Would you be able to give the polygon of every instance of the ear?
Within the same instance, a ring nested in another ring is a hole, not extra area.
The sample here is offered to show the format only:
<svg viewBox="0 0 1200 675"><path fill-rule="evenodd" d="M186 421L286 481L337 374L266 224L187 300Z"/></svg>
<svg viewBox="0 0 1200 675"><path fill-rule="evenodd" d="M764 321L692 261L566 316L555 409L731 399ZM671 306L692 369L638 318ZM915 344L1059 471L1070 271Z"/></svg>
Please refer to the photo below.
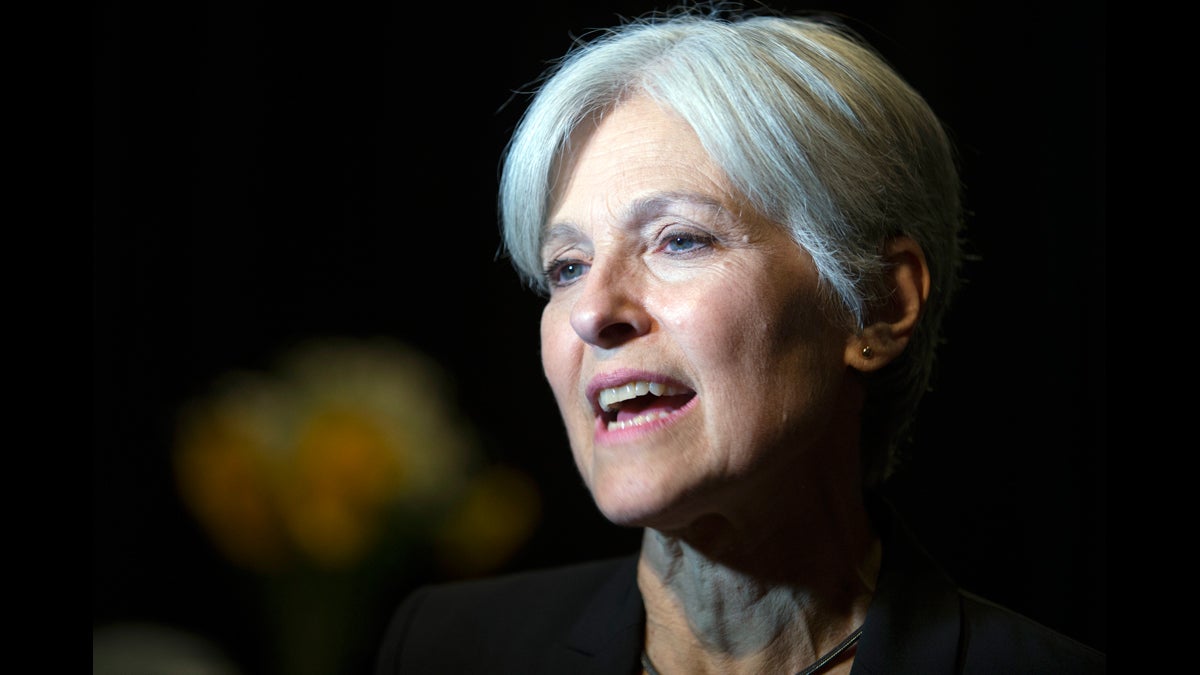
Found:
<svg viewBox="0 0 1200 675"><path fill-rule="evenodd" d="M860 335L851 335L847 341L845 358L848 365L863 372L871 372L882 368L900 355L907 345L928 298L931 283L929 269L924 253L916 241L906 236L899 236L889 240L885 245L884 256L888 269L885 279L886 298L868 310L867 324Z"/></svg>

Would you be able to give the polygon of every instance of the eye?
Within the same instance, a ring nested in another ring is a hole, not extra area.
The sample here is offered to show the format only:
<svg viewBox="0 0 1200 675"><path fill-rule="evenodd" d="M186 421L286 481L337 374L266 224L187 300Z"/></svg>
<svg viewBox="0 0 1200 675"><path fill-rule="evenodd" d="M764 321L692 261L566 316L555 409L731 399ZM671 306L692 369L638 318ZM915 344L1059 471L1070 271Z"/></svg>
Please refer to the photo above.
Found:
<svg viewBox="0 0 1200 675"><path fill-rule="evenodd" d="M713 243L712 237L689 232L678 232L665 235L661 249L668 253L689 253L707 247Z"/></svg>
<svg viewBox="0 0 1200 675"><path fill-rule="evenodd" d="M544 277L551 288L566 286L583 276L590 267L587 263L571 259L557 259L550 262L546 265Z"/></svg>

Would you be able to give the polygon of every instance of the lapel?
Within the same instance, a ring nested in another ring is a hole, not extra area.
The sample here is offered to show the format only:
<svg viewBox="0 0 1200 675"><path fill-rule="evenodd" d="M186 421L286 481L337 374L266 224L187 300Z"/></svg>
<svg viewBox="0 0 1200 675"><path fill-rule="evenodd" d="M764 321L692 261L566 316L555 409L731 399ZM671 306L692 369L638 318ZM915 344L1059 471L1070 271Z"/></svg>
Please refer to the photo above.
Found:
<svg viewBox="0 0 1200 675"><path fill-rule="evenodd" d="M891 506L887 505L882 534L884 538L883 561L875 596L868 610L862 637L857 649L851 675L936 675L956 672L961 630L961 616L958 590L949 577L917 542L911 532Z"/></svg>
<svg viewBox="0 0 1200 675"><path fill-rule="evenodd" d="M642 598L636 583L637 555L622 559L615 567L612 573L587 603L565 640L549 651L544 673L556 675L567 673L603 675L629 675L639 670L645 618Z"/></svg>

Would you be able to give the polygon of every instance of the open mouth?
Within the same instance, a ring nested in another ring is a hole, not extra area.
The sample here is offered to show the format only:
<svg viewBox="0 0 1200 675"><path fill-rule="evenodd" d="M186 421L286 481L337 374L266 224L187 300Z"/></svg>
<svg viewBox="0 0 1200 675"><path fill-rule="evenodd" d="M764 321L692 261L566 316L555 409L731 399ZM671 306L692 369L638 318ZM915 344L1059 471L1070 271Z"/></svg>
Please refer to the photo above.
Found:
<svg viewBox="0 0 1200 675"><path fill-rule="evenodd" d="M607 430L612 431L631 428L669 417L685 406L695 396L695 392L685 387L657 382L636 381L600 390L598 397L599 415Z"/></svg>

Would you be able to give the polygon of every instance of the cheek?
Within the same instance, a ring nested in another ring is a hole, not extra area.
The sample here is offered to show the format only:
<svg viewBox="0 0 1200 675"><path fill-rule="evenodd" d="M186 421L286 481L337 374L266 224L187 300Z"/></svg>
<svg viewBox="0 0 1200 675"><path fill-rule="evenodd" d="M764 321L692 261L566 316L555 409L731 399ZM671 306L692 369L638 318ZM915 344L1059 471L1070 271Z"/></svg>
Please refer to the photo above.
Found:
<svg viewBox="0 0 1200 675"><path fill-rule="evenodd" d="M542 314L540 326L540 352L544 373L551 386L557 390L556 382L558 378L558 374L561 369L561 339L558 334L559 330L555 316L555 311L548 304Z"/></svg>
<svg viewBox="0 0 1200 675"><path fill-rule="evenodd" d="M590 436L592 419L579 402L580 374L583 344L570 326L567 315L560 309L548 305L543 312L541 324L541 353L543 370L559 409L560 418L565 425L570 446L579 472L590 489L591 484L590 459L587 455L589 446L585 439Z"/></svg>
<svg viewBox="0 0 1200 675"><path fill-rule="evenodd" d="M746 356L747 349L757 349L763 336L777 329L773 326L778 317L763 302L762 297L753 292L747 281L751 276L743 269L727 267L700 280L693 279L686 284L675 285L658 297L659 302L655 303L658 320L679 345L695 358L705 361L709 367L717 363Z"/></svg>
<svg viewBox="0 0 1200 675"><path fill-rule="evenodd" d="M705 374L707 389L711 399L721 407L737 406L744 409L747 386L774 393L780 405L797 406L796 395L808 402L823 389L834 359L841 354L841 347L827 318L819 307L815 281L784 265L773 267L783 271L776 277L765 277L754 269L733 269L712 279L713 283L694 286L686 292L686 302L678 294L661 315L665 323L672 327L676 342Z"/></svg>
<svg viewBox="0 0 1200 675"><path fill-rule="evenodd" d="M543 311L540 330L541 336L541 357L544 374L561 409L567 401L570 392L574 391L579 370L579 360L576 355L580 341L576 338L565 313L555 305L549 303Z"/></svg>

